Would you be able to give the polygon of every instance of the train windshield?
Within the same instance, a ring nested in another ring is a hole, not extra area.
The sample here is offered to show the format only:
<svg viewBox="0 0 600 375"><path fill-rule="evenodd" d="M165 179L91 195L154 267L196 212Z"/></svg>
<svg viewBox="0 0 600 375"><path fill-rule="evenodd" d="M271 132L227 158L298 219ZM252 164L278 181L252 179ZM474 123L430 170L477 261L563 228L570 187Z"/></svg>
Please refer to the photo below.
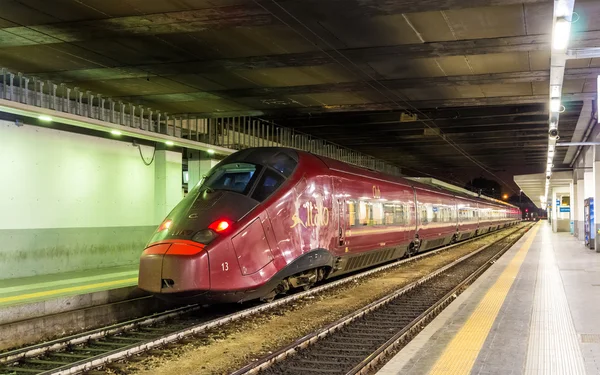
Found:
<svg viewBox="0 0 600 375"><path fill-rule="evenodd" d="M261 167L257 165L248 163L232 163L228 164L225 164L216 168L204 179L200 185L200 189L225 190L231 191L243 194L248 194L260 172Z"/></svg>

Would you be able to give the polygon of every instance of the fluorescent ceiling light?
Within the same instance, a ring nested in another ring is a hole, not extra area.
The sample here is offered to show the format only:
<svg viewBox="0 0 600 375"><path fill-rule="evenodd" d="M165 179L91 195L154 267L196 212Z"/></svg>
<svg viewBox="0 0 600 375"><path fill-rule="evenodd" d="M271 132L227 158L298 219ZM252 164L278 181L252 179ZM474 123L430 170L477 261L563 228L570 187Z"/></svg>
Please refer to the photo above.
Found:
<svg viewBox="0 0 600 375"><path fill-rule="evenodd" d="M165 144L168 146L173 146L174 144L174 142L172 141L165 141Z"/></svg>
<svg viewBox="0 0 600 375"><path fill-rule="evenodd" d="M561 103L560 98L552 98L550 102L550 111L553 112L558 112L560 111Z"/></svg>
<svg viewBox="0 0 600 375"><path fill-rule="evenodd" d="M208 154L212 154L211 155L215 153L215 151L211 149L209 149L206 151Z"/></svg>
<svg viewBox="0 0 600 375"><path fill-rule="evenodd" d="M119 136L122 135L122 132L118 130L114 129L112 131L111 129L111 134Z"/></svg>
<svg viewBox="0 0 600 375"><path fill-rule="evenodd" d="M552 45L554 49L559 50L563 50L567 48L569 40L571 24L565 18L561 18L556 21L554 26L553 35L553 41Z"/></svg>
<svg viewBox="0 0 600 375"><path fill-rule="evenodd" d="M52 121L52 117L47 115L39 115L38 118L39 120L48 122Z"/></svg>

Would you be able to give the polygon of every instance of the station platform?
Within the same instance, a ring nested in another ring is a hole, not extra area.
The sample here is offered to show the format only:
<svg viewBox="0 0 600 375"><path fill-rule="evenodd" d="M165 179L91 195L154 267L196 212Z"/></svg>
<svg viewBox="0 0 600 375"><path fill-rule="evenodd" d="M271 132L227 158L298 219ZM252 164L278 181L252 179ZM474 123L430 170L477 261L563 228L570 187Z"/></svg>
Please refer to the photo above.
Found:
<svg viewBox="0 0 600 375"><path fill-rule="evenodd" d="M379 371L379 375L418 374L600 374L600 254L589 249L568 233L553 233L547 221L541 221L536 225L407 345Z"/></svg>
<svg viewBox="0 0 600 375"><path fill-rule="evenodd" d="M138 274L138 265L104 268L90 270L12 279L0 281L0 308L21 304L28 304L53 299L110 290L136 286Z"/></svg>
<svg viewBox="0 0 600 375"><path fill-rule="evenodd" d="M135 318L170 308L171 306L151 296L147 293L137 288L138 265L131 265L57 274L5 280L0 281L0 351L8 350L46 340Z"/></svg>

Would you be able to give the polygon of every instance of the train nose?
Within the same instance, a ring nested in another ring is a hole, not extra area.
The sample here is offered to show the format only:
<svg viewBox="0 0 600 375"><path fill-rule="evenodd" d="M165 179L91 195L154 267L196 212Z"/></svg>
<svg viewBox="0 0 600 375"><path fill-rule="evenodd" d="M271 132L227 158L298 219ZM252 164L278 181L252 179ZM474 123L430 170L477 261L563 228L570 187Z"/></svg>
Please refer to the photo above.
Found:
<svg viewBox="0 0 600 375"><path fill-rule="evenodd" d="M204 249L204 245L190 241L178 242L163 243L152 245L145 249L141 257L138 284L138 288L154 293L176 293L188 291L209 291L210 285L208 254Z"/></svg>

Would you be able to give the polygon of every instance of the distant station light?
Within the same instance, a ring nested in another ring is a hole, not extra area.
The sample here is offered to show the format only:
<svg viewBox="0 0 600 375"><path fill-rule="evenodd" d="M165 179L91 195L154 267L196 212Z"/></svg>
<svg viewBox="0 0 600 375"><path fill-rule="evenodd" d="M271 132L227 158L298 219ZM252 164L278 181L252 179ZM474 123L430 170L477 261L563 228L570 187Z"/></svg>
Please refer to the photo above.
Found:
<svg viewBox="0 0 600 375"><path fill-rule="evenodd" d="M503 199L506 199L504 200L508 199L508 194L504 194L503 197Z"/></svg>

